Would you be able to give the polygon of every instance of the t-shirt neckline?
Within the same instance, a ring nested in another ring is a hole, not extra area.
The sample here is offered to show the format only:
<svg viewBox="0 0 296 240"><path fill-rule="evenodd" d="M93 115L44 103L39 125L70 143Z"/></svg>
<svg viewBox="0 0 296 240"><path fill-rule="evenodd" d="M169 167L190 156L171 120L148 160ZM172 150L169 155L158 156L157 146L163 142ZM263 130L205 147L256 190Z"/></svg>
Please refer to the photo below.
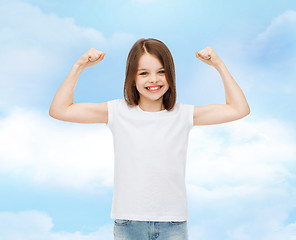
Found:
<svg viewBox="0 0 296 240"><path fill-rule="evenodd" d="M156 114L154 115L158 114L162 114L167 112L167 109L162 110L160 111L154 112L150 112L142 110L139 106L140 105L137 105L137 109L141 112L145 113L146 114L151 114L149 115Z"/></svg>

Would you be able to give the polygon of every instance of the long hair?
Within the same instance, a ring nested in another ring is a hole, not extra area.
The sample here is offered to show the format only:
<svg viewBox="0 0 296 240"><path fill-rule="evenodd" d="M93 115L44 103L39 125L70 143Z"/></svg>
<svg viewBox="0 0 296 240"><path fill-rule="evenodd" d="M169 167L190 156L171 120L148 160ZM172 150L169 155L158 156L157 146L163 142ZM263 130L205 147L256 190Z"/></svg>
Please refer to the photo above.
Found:
<svg viewBox="0 0 296 240"><path fill-rule="evenodd" d="M173 58L168 48L164 43L159 40L151 38L146 39L142 38L137 41L132 47L128 55L126 67L125 81L124 86L124 97L126 102L130 105L138 105L140 97L138 91L136 87L135 79L137 72L140 57L146 53L148 53L158 58L162 65L164 66L166 79L169 85L169 88L163 97L163 102L165 109L170 110L173 108L176 102L176 91L175 74L175 70Z"/></svg>

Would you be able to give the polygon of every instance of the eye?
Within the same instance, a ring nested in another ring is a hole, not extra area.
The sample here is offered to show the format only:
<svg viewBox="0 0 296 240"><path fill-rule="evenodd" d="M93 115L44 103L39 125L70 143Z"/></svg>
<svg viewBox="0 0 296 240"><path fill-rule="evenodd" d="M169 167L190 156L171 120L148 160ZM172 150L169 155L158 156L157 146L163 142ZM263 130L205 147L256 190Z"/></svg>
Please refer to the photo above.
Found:
<svg viewBox="0 0 296 240"><path fill-rule="evenodd" d="M143 72L138 75L146 75L147 73L148 72ZM159 71L159 73L164 74L165 72L166 71L163 70Z"/></svg>

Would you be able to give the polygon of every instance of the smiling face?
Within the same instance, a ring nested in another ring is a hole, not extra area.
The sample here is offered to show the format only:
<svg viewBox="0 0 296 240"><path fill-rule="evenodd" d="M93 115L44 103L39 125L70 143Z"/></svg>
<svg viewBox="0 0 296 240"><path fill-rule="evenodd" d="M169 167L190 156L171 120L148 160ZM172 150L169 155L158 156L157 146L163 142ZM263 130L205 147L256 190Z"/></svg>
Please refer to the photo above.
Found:
<svg viewBox="0 0 296 240"><path fill-rule="evenodd" d="M169 88L169 85L166 79L164 66L161 63L158 58L148 53L144 53L139 60L138 69L135 79L136 87L138 91L140 96L139 105L156 104L162 106L163 96ZM157 87L157 89L152 89L148 87L153 87Z"/></svg>

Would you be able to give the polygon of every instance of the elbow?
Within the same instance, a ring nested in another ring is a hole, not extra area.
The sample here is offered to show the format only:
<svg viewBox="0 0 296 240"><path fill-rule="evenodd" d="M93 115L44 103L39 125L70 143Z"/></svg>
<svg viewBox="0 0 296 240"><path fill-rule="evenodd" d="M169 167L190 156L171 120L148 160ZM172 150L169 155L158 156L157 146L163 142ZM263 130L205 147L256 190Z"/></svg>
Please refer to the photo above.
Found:
<svg viewBox="0 0 296 240"><path fill-rule="evenodd" d="M250 114L250 109L248 106L246 109L242 109L238 111L237 112L237 118L240 119L245 117Z"/></svg>
<svg viewBox="0 0 296 240"><path fill-rule="evenodd" d="M50 116L52 117L53 115L54 110L53 112L54 109L53 104L52 102L49 108L49 113L48 111L49 115Z"/></svg>
<svg viewBox="0 0 296 240"><path fill-rule="evenodd" d="M49 116L57 120L60 120L59 116L57 114L50 111L49 112Z"/></svg>
<svg viewBox="0 0 296 240"><path fill-rule="evenodd" d="M51 117L56 119L57 117L57 112L55 111L52 110L54 109L49 109L49 113L48 111L50 117Z"/></svg>
<svg viewBox="0 0 296 240"><path fill-rule="evenodd" d="M53 117L53 111L50 107L49 112L49 116Z"/></svg>
<svg viewBox="0 0 296 240"><path fill-rule="evenodd" d="M246 112L246 116L250 114L250 108L248 104Z"/></svg>
<svg viewBox="0 0 296 240"><path fill-rule="evenodd" d="M64 117L65 112L64 110L60 110L54 109L56 110L50 109L49 110L49 116L50 116L55 119L60 120L62 120Z"/></svg>
<svg viewBox="0 0 296 240"><path fill-rule="evenodd" d="M245 117L250 114L250 108L249 107L243 111L242 112L241 114L242 118Z"/></svg>
<svg viewBox="0 0 296 240"><path fill-rule="evenodd" d="M53 118L56 118L52 112L50 110L49 112L49 116Z"/></svg>

